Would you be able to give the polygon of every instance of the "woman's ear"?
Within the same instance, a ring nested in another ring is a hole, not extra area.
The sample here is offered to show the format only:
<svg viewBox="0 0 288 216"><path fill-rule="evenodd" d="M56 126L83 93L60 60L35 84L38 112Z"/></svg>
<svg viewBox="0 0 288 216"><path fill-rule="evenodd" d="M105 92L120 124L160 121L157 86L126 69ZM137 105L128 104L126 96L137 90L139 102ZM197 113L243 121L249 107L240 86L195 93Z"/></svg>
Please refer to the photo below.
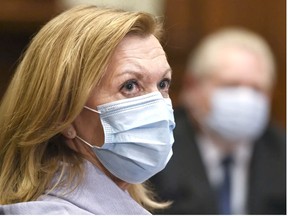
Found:
<svg viewBox="0 0 288 216"><path fill-rule="evenodd" d="M72 124L71 125L62 131L61 134L68 139L73 139L75 138L77 134L76 135L76 131Z"/></svg>

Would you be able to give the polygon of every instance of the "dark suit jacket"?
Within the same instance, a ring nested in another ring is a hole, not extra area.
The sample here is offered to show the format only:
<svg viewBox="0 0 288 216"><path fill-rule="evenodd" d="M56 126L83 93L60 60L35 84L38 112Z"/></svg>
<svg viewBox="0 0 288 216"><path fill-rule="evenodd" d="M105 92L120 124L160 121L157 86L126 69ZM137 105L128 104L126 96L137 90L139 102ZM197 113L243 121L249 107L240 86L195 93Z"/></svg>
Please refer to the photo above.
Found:
<svg viewBox="0 0 288 216"><path fill-rule="evenodd" d="M155 212L159 214L218 214L215 193L209 184L207 174L196 143L194 134L195 130L189 121L184 110L175 110L176 127L174 131L175 142L173 146L174 153L170 161L164 170L152 178L151 180L159 196L163 200L174 200L171 208L167 210ZM252 158L250 169L250 176L248 190L248 201L247 205L249 214L286 214L286 135L281 133L270 126L261 138L255 143Z"/></svg>

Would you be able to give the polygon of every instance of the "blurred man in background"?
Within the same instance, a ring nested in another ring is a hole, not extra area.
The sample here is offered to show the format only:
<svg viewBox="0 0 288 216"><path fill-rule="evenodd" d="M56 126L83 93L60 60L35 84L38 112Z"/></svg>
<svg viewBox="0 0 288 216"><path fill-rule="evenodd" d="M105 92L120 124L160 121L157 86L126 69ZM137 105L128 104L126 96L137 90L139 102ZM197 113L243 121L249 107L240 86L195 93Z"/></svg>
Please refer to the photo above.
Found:
<svg viewBox="0 0 288 216"><path fill-rule="evenodd" d="M260 36L242 29L225 29L208 36L199 46L190 58L181 95L182 108L175 111L176 125L174 132L175 139L174 154L166 169L152 179L160 193L161 198L174 201L170 210L162 213L171 214L286 214L286 135L271 125L269 118L271 103L272 90L275 84L276 74L273 56L267 44Z"/></svg>

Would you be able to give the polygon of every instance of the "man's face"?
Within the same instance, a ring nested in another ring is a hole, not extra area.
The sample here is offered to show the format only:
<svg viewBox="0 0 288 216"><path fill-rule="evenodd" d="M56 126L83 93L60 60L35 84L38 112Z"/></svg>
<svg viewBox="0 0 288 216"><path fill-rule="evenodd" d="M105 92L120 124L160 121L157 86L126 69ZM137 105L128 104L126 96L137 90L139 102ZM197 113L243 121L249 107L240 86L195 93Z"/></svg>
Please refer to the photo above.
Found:
<svg viewBox="0 0 288 216"><path fill-rule="evenodd" d="M265 65L259 57L255 54L249 51L242 48L226 48L221 51L217 57L218 67L215 67L208 76L198 81L194 81L194 86L190 89L191 93L191 105L193 109L194 115L199 121L206 116L211 110L211 98L216 89L230 87L248 87L262 93L270 98L269 75L266 70Z"/></svg>
<svg viewBox="0 0 288 216"><path fill-rule="evenodd" d="M222 51L223 54L219 56L218 60L219 64L218 68L215 68L215 71L212 71L210 80L212 85L217 88L218 87L229 87L246 86L261 92L265 94L269 94L269 78L268 74L265 70L265 66L262 61L256 54L244 49L238 48L227 48Z"/></svg>

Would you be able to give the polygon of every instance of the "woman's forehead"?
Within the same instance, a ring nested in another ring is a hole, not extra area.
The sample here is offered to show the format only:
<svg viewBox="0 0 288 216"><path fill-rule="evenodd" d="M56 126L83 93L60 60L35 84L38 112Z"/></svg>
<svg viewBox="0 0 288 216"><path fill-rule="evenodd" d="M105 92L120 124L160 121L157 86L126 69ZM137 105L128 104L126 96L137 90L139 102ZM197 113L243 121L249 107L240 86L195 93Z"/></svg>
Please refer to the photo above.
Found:
<svg viewBox="0 0 288 216"><path fill-rule="evenodd" d="M116 75L123 72L130 71L147 71L160 70L160 71L169 69L170 67L167 61L166 55L161 45L157 39L153 35L144 37L129 35L124 38L117 47L110 60L107 69L107 76Z"/></svg>

